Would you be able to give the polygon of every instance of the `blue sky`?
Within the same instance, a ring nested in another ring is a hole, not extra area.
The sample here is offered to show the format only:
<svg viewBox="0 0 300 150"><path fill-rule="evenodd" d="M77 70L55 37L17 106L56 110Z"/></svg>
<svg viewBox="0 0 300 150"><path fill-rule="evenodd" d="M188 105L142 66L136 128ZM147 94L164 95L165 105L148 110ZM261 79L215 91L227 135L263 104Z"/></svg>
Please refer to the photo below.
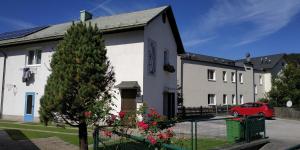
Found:
<svg viewBox="0 0 300 150"><path fill-rule="evenodd" d="M79 19L79 11L84 9L92 12L96 16L103 16L110 15L166 5L171 5L176 19L177 23L186 51L191 52L233 59L243 58L248 51L253 56L257 56L281 53L300 53L300 0L204 0L191 0L187 1L179 0L1 0L0 11L0 33L4 32L44 25L60 23Z"/></svg>

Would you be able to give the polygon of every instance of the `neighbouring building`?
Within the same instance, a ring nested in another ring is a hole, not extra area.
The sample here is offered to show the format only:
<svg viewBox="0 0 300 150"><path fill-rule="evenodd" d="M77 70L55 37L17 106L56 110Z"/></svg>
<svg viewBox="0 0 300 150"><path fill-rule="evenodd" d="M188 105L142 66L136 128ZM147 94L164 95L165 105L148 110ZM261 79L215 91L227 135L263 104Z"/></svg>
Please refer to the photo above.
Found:
<svg viewBox="0 0 300 150"><path fill-rule="evenodd" d="M124 110L122 111L136 110L139 102L146 102L149 107L154 107L158 112L167 116L174 116L177 104L176 84L177 76L176 70L178 54L184 53L184 50L172 10L170 6L165 6L156 8L104 17L92 18L92 15L83 10L80 17L83 22L89 22L93 25L97 24L98 28L102 30L106 45L108 58L114 68L116 81L115 88L117 92L115 101L117 111ZM40 27L18 31L0 34L0 51L1 55L0 62L0 85L2 85L1 94L1 117L5 119L25 121L37 121L39 116L38 112L40 104L40 99L44 92L44 89L47 79L51 72L50 64L52 55L59 41L63 39L64 35L73 22L71 22Z"/></svg>
<svg viewBox="0 0 300 150"><path fill-rule="evenodd" d="M285 65L285 62L283 58L284 54L266 56L237 60L231 60L222 58L190 53L178 55L177 64L177 81L180 88L180 93L182 93L183 102L183 106L190 107L225 105L238 105L243 103L256 101L266 96L265 94L271 90L271 78L279 73Z"/></svg>

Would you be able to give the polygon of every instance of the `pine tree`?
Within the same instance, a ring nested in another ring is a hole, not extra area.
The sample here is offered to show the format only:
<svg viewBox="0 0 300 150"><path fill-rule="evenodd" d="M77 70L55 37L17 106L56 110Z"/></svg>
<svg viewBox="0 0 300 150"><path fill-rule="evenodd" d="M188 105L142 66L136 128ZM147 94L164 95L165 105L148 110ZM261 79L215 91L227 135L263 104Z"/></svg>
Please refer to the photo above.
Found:
<svg viewBox="0 0 300 150"><path fill-rule="evenodd" d="M103 119L111 109L111 99L113 96L112 87L115 81L113 69L106 55L106 50L104 41L102 35L97 26L86 25L85 23L79 22L81 23L74 24L69 28L62 41L60 41L52 58L51 64L52 72L49 77L45 88L45 92L41 99L41 107L39 111L40 115L40 120L46 125L50 122L60 118L65 122L63 123L79 128L79 144L81 150L88 150L87 139L87 125L95 124Z"/></svg>

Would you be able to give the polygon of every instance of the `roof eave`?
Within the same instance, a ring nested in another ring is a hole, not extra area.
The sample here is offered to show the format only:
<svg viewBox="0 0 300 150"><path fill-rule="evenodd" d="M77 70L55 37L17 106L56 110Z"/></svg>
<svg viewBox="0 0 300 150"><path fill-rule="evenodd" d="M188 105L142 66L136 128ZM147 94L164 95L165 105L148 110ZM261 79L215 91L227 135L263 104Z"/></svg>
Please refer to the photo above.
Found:
<svg viewBox="0 0 300 150"><path fill-rule="evenodd" d="M37 42L49 41L54 40L58 40L63 39L64 35L55 35L57 36L52 36L40 38L31 39L27 40L14 41L6 43L4 43L0 44L0 47L6 47L16 45L32 43ZM138 25L134 25L119 27L113 28L102 30L101 30L103 34L107 34L119 32L123 32L135 30L143 30L146 24L136 24Z"/></svg>

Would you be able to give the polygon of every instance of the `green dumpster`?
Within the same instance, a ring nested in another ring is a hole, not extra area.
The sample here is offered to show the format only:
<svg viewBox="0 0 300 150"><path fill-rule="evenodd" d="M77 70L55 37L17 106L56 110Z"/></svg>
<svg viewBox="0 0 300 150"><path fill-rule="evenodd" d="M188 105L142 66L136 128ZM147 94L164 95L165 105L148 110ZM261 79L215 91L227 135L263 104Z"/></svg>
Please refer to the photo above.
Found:
<svg viewBox="0 0 300 150"><path fill-rule="evenodd" d="M244 132L245 134L244 129L245 131L244 127L243 122L244 124L244 120L240 118L233 118L235 119L230 119L226 120L227 136L227 140L228 142L232 142L241 141L244 137Z"/></svg>

